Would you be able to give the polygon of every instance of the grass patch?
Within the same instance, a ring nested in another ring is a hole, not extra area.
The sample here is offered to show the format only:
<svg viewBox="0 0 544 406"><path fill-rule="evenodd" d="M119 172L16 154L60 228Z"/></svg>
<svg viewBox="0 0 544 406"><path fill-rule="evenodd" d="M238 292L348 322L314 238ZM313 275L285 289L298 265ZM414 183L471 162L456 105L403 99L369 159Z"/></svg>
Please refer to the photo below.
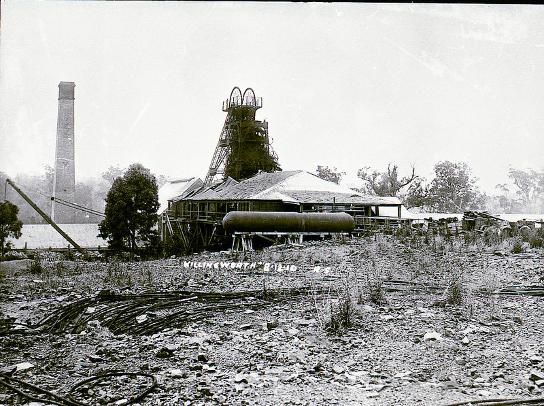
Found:
<svg viewBox="0 0 544 406"><path fill-rule="evenodd" d="M451 281L447 289L446 298L446 302L451 305L456 306L460 306L464 301L464 290L462 282L460 277L454 277Z"/></svg>
<svg viewBox="0 0 544 406"><path fill-rule="evenodd" d="M34 275L39 275L43 274L45 270L40 259L36 257L30 264L28 270L28 272Z"/></svg>
<svg viewBox="0 0 544 406"><path fill-rule="evenodd" d="M348 292L345 292L336 303L330 302L330 314L329 318L325 324L326 331L335 335L340 335L353 326L355 317L355 308L351 297Z"/></svg>
<svg viewBox="0 0 544 406"><path fill-rule="evenodd" d="M109 285L121 287L129 287L133 286L132 276L125 264L116 261L109 264L106 271L106 275L104 279L104 284Z"/></svg>

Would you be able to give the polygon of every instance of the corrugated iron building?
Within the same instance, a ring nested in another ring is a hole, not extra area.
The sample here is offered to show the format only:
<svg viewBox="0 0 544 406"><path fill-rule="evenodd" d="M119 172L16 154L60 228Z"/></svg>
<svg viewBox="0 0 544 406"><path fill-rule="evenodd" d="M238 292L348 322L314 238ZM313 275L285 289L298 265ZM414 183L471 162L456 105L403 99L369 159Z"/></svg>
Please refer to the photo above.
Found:
<svg viewBox="0 0 544 406"><path fill-rule="evenodd" d="M165 239L170 235L179 234L182 245L187 248L207 247L213 244L214 240L220 240L227 237L221 227L221 221L228 212L235 211L296 212L346 212L354 217L356 226L360 229L369 224L371 219L388 221L393 218L380 216L380 207L396 208L396 219L401 217L401 201L397 198L365 195L349 188L322 179L305 171L297 170L268 173L261 173L249 179L238 182L230 177L221 183L206 187L195 188L169 200L168 209L163 212L161 233Z"/></svg>

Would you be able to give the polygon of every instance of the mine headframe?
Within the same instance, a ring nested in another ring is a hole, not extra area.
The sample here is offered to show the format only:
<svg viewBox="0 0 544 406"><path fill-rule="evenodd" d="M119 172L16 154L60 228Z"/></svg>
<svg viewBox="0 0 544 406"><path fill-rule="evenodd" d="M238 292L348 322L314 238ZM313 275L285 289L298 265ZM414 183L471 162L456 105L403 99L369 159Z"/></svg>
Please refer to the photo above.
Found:
<svg viewBox="0 0 544 406"><path fill-rule="evenodd" d="M237 130L241 123L240 119L242 110L245 114L243 116L252 120L262 129L264 135L263 139L269 150L268 123L265 121L259 121L255 120L255 112L262 107L262 98L257 98L252 88L248 88L242 93L239 87L234 87L231 92L229 98L223 102L222 109L227 115L214 153L205 179L205 186L210 186L216 181L218 177L224 175L224 167L230 152L230 144L233 138L233 132Z"/></svg>

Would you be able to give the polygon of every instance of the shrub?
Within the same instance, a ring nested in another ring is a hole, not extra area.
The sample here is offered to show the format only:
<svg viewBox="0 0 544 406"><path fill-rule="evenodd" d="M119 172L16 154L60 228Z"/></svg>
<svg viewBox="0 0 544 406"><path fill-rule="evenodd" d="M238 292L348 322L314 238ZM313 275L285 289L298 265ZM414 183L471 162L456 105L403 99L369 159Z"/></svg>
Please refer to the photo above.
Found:
<svg viewBox="0 0 544 406"><path fill-rule="evenodd" d="M455 278L451 280L451 281L448 287L446 300L448 304L456 306L462 305L463 301L463 287L460 278Z"/></svg>
<svg viewBox="0 0 544 406"><path fill-rule="evenodd" d="M543 238L535 236L533 237L531 237L529 242L531 247L534 248L543 248L544 246L544 238Z"/></svg>
<svg viewBox="0 0 544 406"><path fill-rule="evenodd" d="M69 261L74 261L76 258L74 251L70 249L64 252L64 258Z"/></svg>
<svg viewBox="0 0 544 406"><path fill-rule="evenodd" d="M544 227L540 227L540 228L533 230L533 233L529 239L529 243L532 248L544 248Z"/></svg>
<svg viewBox="0 0 544 406"><path fill-rule="evenodd" d="M385 295L385 291L383 285L383 280L379 273L378 269L376 268L376 264L374 260L372 260L372 265L373 267L367 275L366 288L368 295L369 300L373 303L377 304L381 304L386 303Z"/></svg>
<svg viewBox="0 0 544 406"><path fill-rule="evenodd" d="M44 269L40 260L38 259L34 259L31 263L28 269L28 270L31 274L40 275L44 272Z"/></svg>
<svg viewBox="0 0 544 406"><path fill-rule="evenodd" d="M368 280L368 290L369 298L372 303L378 304L382 304L386 303L385 295L385 291L383 287L383 281L381 279L372 281Z"/></svg>
<svg viewBox="0 0 544 406"><path fill-rule="evenodd" d="M330 317L324 326L329 333L338 335L342 333L353 325L355 314L355 309L351 297L346 291L336 304L330 303Z"/></svg>
<svg viewBox="0 0 544 406"><path fill-rule="evenodd" d="M516 239L511 250L512 253L515 254L522 253L525 251L523 245L522 241L520 239Z"/></svg>
<svg viewBox="0 0 544 406"><path fill-rule="evenodd" d="M116 261L109 264L107 268L107 273L104 279L104 283L113 285L121 287L132 286L133 284L131 273L128 269L126 265Z"/></svg>
<svg viewBox="0 0 544 406"><path fill-rule="evenodd" d="M58 277L62 277L67 271L67 269L65 265L62 261L60 261L55 264L55 270L56 274Z"/></svg>

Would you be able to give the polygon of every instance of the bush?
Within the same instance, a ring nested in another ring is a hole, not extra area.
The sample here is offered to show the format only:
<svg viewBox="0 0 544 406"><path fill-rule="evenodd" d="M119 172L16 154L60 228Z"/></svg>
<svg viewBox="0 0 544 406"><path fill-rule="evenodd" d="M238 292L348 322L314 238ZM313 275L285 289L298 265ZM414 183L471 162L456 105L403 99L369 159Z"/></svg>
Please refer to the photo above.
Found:
<svg viewBox="0 0 544 406"><path fill-rule="evenodd" d="M523 245L522 241L520 239L516 239L511 250L512 253L515 254L523 253L525 251Z"/></svg>
<svg viewBox="0 0 544 406"><path fill-rule="evenodd" d="M371 283L370 282L368 286L369 290L369 298L372 303L378 304L382 304L386 303L385 296L385 292L383 288L383 283L380 279L380 281L376 281Z"/></svg>
<svg viewBox="0 0 544 406"><path fill-rule="evenodd" d="M37 275L41 275L44 271L44 269L40 260L38 259L34 259L31 263L28 270L31 274Z"/></svg>
<svg viewBox="0 0 544 406"><path fill-rule="evenodd" d="M69 261L73 261L77 258L76 257L74 250L68 249L70 250L65 251L63 256L64 256L65 259Z"/></svg>
<svg viewBox="0 0 544 406"><path fill-rule="evenodd" d="M326 322L325 327L329 333L338 335L342 333L353 325L355 315L355 311L351 296L346 292L335 305L331 301L330 308L330 319Z"/></svg>
<svg viewBox="0 0 544 406"><path fill-rule="evenodd" d="M380 305L386 303L385 294L385 290L383 286L383 279L379 274L377 269L373 269L367 276L366 287L368 295L369 300L373 303ZM373 260L373 266L376 266Z"/></svg>
<svg viewBox="0 0 544 406"><path fill-rule="evenodd" d="M405 226L401 226L395 231L395 235L396 237L401 239L411 237L412 235L411 230L409 227Z"/></svg>
<svg viewBox="0 0 544 406"><path fill-rule="evenodd" d="M106 276L104 278L104 284L117 286L120 287L130 287L133 285L132 276L130 271L126 265L121 263L116 260L108 265L107 270Z"/></svg>
<svg viewBox="0 0 544 406"><path fill-rule="evenodd" d="M460 278L454 278L450 283L448 287L446 300L448 304L456 306L462 305L463 301L463 287Z"/></svg>
<svg viewBox="0 0 544 406"><path fill-rule="evenodd" d="M544 246L544 238L543 238L535 236L533 237L531 237L529 242L532 249L533 248L543 248Z"/></svg>

